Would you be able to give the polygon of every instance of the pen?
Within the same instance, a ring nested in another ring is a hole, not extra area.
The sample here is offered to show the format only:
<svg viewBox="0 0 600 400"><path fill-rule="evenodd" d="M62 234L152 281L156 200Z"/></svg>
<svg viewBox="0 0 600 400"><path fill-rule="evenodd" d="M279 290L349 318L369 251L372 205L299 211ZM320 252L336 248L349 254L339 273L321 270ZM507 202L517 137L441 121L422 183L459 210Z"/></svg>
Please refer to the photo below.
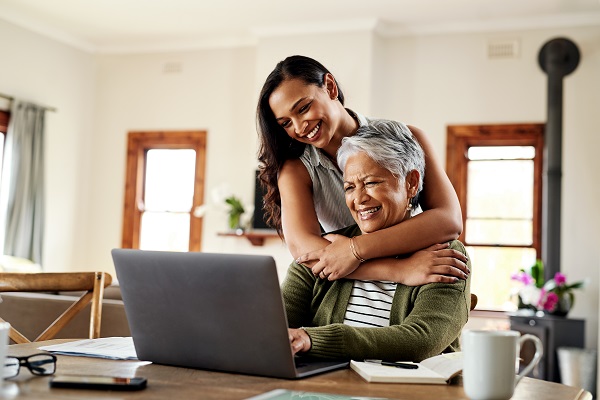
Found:
<svg viewBox="0 0 600 400"><path fill-rule="evenodd" d="M418 365L416 364L397 362L391 362L379 360L369 359L365 359L364 362L368 363L372 363L379 364L385 366L408 369L418 369Z"/></svg>

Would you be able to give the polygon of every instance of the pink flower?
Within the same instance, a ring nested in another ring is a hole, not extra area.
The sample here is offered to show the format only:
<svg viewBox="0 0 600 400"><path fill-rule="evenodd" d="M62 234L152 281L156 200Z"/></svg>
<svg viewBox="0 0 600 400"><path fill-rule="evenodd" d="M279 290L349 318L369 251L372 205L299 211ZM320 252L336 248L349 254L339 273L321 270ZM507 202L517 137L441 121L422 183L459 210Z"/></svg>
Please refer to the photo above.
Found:
<svg viewBox="0 0 600 400"><path fill-rule="evenodd" d="M553 292L546 292L543 288L540 294L540 298L538 304L538 308L541 308L547 311L555 311L556 307L559 300L559 296Z"/></svg>
<svg viewBox="0 0 600 400"><path fill-rule="evenodd" d="M554 280L557 286L561 286L565 284L566 282L566 276L563 274L559 272L557 272L554 277Z"/></svg>
<svg viewBox="0 0 600 400"><path fill-rule="evenodd" d="M524 284L525 285L530 285L534 283L534 279L528 273L521 271L517 273L514 273L511 275L511 279L514 280L518 281Z"/></svg>

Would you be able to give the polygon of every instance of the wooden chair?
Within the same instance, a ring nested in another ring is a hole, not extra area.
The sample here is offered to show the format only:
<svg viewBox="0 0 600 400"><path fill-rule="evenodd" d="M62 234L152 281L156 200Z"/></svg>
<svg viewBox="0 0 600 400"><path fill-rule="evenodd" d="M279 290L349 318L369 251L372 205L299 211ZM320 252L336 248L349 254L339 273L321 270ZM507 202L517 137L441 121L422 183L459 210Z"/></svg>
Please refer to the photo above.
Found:
<svg viewBox="0 0 600 400"><path fill-rule="evenodd" d="M471 311L476 307L478 300L477 296L475 294L471 293L470 295L471 299L470 310Z"/></svg>
<svg viewBox="0 0 600 400"><path fill-rule="evenodd" d="M78 313L91 302L89 338L98 338L100 334L102 303L105 288L113 281L110 274L103 272L68 272L66 273L0 273L0 292L43 292L84 291L85 293L77 300L39 335L33 342L51 339ZM32 342L11 326L9 337L17 344ZM0 322L4 320L0 316Z"/></svg>

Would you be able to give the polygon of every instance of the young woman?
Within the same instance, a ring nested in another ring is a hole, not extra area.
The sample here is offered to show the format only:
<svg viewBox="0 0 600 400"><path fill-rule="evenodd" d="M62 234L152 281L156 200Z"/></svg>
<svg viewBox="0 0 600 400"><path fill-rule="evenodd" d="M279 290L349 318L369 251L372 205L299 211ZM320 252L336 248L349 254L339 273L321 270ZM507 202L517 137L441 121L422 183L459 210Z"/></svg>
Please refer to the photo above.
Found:
<svg viewBox="0 0 600 400"><path fill-rule="evenodd" d="M335 158L343 138L354 135L359 127L369 124L369 119L344 107L344 95L334 76L316 60L302 56L291 56L280 62L267 78L260 94L257 110L257 121L260 140L259 156L260 166L260 178L267 190L264 202L269 223L284 237L292 255L300 262L312 266L313 273L336 279L346 276L354 278L387 279L415 285L431 282L456 282L458 278L464 279L468 273L465 256L449 248L447 242L456 239L462 230L462 218L457 196L443 169L433 154L432 145L421 130L409 127L424 150L427 168L423 194L419 200L423 212L405 223L379 231L372 235L357 237L351 250L349 238L321 234L351 225L354 221L345 205L342 175ZM397 255L415 253L407 259L383 258Z"/></svg>

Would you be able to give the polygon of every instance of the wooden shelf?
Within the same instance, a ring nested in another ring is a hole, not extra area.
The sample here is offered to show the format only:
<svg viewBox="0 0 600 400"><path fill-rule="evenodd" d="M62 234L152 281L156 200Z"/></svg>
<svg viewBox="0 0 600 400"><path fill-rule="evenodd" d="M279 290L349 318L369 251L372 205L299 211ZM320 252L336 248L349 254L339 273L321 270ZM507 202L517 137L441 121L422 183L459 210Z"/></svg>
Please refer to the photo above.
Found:
<svg viewBox="0 0 600 400"><path fill-rule="evenodd" d="M243 231L243 230L224 232L219 232L217 236L241 237L245 238L250 241L253 246L264 246L265 239L272 238L279 238L275 230L261 229L255 229L257 230Z"/></svg>

